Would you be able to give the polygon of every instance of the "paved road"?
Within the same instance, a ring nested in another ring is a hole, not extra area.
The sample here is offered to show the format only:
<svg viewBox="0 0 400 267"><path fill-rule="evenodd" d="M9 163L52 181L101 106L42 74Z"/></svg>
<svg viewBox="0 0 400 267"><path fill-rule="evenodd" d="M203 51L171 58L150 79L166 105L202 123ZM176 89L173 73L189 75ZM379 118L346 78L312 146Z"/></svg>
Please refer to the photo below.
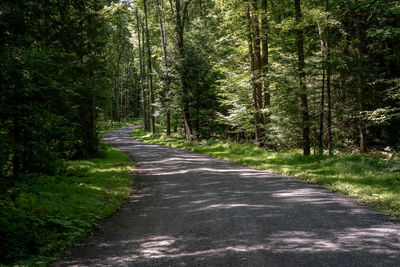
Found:
<svg viewBox="0 0 400 267"><path fill-rule="evenodd" d="M400 266L400 226L389 222L383 215L360 206L352 201L307 184L197 154L136 141L130 138L130 132L136 127L128 127L109 132L103 136L105 141L126 153L137 163L138 173L135 178L135 187L127 202L117 214L105 222L102 231L73 250L70 256L53 264L57 266L327 266Z"/></svg>

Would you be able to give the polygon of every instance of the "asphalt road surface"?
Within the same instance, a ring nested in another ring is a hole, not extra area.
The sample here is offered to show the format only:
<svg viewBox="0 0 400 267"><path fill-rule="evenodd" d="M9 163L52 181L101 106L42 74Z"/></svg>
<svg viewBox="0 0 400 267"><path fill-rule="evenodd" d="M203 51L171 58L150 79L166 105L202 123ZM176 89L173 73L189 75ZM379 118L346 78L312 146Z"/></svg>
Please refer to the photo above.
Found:
<svg viewBox="0 0 400 267"><path fill-rule="evenodd" d="M138 169L131 195L118 213L103 223L101 231L75 248L63 259L56 262L52 266L326 266L400 266L400 226L381 214L356 204L350 199L333 194L315 186L190 152L140 142L132 139L130 133L136 126L111 131L103 136L104 141L118 148L130 156L136 163Z"/></svg>

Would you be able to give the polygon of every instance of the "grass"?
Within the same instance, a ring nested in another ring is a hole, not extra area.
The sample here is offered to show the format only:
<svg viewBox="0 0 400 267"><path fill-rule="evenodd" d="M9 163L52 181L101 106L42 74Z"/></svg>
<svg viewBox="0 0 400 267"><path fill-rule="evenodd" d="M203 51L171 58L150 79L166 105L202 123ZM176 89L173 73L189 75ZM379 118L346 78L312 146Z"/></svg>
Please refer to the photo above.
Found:
<svg viewBox="0 0 400 267"><path fill-rule="evenodd" d="M67 162L66 171L55 176L27 176L23 181L0 196L0 235L2 240L0 244L0 264L44 265L60 256L63 251L91 233L100 220L109 216L119 209L129 193L132 182L130 171L133 167L132 163L126 155L111 146L103 145L103 151L100 157L92 159L71 161Z"/></svg>
<svg viewBox="0 0 400 267"><path fill-rule="evenodd" d="M232 161L250 167L304 180L308 182L322 186L332 191L353 197L359 202L366 204L400 219L400 158L390 160L368 154L357 154L343 153L332 157L315 155L304 157L299 151L281 152L272 152L263 150L252 144L239 144L225 141L205 140L200 143L193 143L187 142L182 139L170 138L160 134L154 137L140 128L132 132L132 136L136 139L146 142L159 144L206 154L217 158Z"/></svg>

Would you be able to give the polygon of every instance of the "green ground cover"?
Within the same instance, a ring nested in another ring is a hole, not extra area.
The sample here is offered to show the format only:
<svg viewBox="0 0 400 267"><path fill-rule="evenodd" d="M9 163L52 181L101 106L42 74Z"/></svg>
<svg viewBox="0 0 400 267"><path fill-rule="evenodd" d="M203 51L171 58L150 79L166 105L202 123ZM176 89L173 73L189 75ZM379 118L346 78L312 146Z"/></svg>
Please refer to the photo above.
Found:
<svg viewBox="0 0 400 267"><path fill-rule="evenodd" d="M24 176L20 182L0 195L0 263L9 264L43 265L59 256L66 248L70 247L93 231L100 220L109 216L118 210L130 191L132 180L131 171L133 164L127 156L113 147L102 144L101 152L98 158L83 160L67 161L65 170L54 176Z"/></svg>
<svg viewBox="0 0 400 267"><path fill-rule="evenodd" d="M265 151L252 144L241 144L225 141L207 140L197 143L190 143L178 138L170 138L160 133L154 137L140 128L132 132L132 136L136 139L146 142L154 143L184 149L209 155L218 158L235 162L247 166L291 177L295 177L306 181L355 198L359 202L369 205L378 210L386 212L400 219L400 158L388 159L378 155L341 153L332 157L315 155L306 157L302 156L300 151L278 152Z"/></svg>

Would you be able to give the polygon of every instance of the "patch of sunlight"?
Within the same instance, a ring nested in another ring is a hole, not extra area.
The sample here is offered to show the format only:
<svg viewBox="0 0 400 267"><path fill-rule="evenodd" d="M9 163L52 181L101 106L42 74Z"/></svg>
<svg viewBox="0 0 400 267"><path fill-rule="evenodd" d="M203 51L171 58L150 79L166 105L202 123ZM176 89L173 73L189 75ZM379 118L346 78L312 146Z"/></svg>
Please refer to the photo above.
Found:
<svg viewBox="0 0 400 267"><path fill-rule="evenodd" d="M83 160L79 160L75 161L71 161L71 167L82 167L93 166L95 163L91 161Z"/></svg>
<svg viewBox="0 0 400 267"><path fill-rule="evenodd" d="M79 186L80 186L91 189L93 190L106 192L107 191L106 189L99 186L92 185L83 183L80 183Z"/></svg>
<svg viewBox="0 0 400 267"><path fill-rule="evenodd" d="M121 172L126 170L127 168L124 166L119 166L121 167L107 168L94 168L89 170L89 173L97 173L114 172Z"/></svg>

